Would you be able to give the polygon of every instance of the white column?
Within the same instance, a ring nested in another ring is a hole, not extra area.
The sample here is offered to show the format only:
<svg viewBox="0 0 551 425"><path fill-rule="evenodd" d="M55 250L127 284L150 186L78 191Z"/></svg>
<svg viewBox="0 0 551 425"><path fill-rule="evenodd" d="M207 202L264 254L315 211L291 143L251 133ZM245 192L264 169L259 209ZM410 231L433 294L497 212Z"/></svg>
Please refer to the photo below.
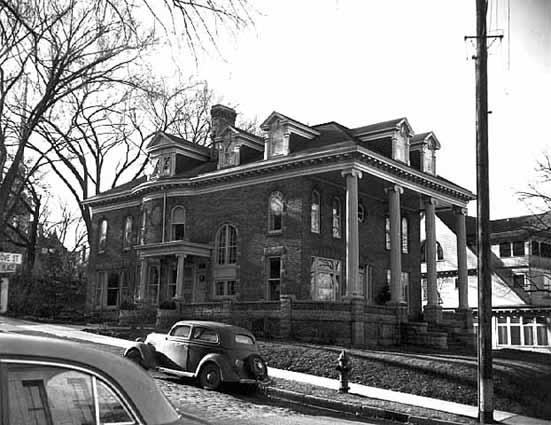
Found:
<svg viewBox="0 0 551 425"><path fill-rule="evenodd" d="M399 304L405 302L402 296L401 280L402 266L401 239L401 217L400 196L404 191L398 184L387 188L387 192L389 197L390 240L390 255L391 285L390 283L391 298L390 302L394 304Z"/></svg>
<svg viewBox="0 0 551 425"><path fill-rule="evenodd" d="M175 298L180 300L184 298L183 295L184 268L184 267L186 255L184 254L178 254L177 257L177 265L176 288L176 294Z"/></svg>
<svg viewBox="0 0 551 425"><path fill-rule="evenodd" d="M458 275L458 286L459 288L458 297L459 310L465 310L469 309L468 300L468 276L467 257L466 234L466 222L465 224L466 209L458 207L454 207L454 212L456 216L456 225L457 253Z"/></svg>
<svg viewBox="0 0 551 425"><path fill-rule="evenodd" d="M425 249L427 269L427 305L433 307L438 305L437 279L436 260L436 239L435 216L435 201L432 197L425 200L425 228L426 236Z"/></svg>
<svg viewBox="0 0 551 425"><path fill-rule="evenodd" d="M342 171L342 175L346 178L346 280L346 296L358 297L362 295L359 285L359 246L358 213L358 178L362 177L361 171L354 169Z"/></svg>

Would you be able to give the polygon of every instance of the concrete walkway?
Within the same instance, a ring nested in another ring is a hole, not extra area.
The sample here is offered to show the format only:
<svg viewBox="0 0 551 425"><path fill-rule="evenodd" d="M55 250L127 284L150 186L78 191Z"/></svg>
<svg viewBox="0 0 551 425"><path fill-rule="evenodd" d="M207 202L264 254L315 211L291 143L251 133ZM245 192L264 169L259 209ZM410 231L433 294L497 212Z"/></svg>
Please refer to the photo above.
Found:
<svg viewBox="0 0 551 425"><path fill-rule="evenodd" d="M349 393L366 397L422 407L477 419L479 409L475 406L467 405L431 398L351 383ZM122 339L81 331L82 325L64 325L38 324L31 322L12 321L8 318L0 317L0 328L14 332L21 330L41 332L62 337L76 339L124 348L131 346L135 342ZM270 377L285 379L336 390L340 387L338 380L285 370L269 368ZM501 423L509 425L551 425L551 421L533 418L496 410L494 414L494 419Z"/></svg>

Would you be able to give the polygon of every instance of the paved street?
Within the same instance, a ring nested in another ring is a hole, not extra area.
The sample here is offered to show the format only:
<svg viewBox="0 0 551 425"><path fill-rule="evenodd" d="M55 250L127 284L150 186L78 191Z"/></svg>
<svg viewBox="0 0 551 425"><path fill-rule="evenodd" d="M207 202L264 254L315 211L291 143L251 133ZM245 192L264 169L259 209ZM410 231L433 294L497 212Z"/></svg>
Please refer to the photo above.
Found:
<svg viewBox="0 0 551 425"><path fill-rule="evenodd" d="M216 392L204 390L194 385L192 381L182 381L154 371L153 376L161 389L179 411L187 412L208 420L215 424L231 425L235 424L256 425L296 424L301 425L322 424L329 424L342 425L359 423L355 421L326 415L314 409L305 409L302 413L295 410L277 405L262 397L246 394L237 388L228 388L221 392ZM0 331L38 334L42 331L51 331L56 327L49 325L40 325L30 322L25 322L0 316ZM93 344L98 347L117 354L122 353L123 349L119 347ZM382 421L360 422L363 423L378 424L389 423ZM71 337L67 333L63 336Z"/></svg>

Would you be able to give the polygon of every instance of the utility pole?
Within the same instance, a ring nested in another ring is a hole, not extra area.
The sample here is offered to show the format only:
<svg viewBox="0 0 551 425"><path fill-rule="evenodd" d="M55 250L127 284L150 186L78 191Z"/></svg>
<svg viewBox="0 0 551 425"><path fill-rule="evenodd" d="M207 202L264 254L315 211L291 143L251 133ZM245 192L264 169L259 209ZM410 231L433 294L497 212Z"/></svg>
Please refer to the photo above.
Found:
<svg viewBox="0 0 551 425"><path fill-rule="evenodd" d="M487 0L476 0L477 31L476 38L477 51L475 60L476 90L476 151L477 173L477 249L478 303L478 401L479 423L484 424L493 424L493 404L492 347L492 331L491 327L492 309L492 294L490 260L489 195L488 123L487 57L487 28L486 24L487 6Z"/></svg>

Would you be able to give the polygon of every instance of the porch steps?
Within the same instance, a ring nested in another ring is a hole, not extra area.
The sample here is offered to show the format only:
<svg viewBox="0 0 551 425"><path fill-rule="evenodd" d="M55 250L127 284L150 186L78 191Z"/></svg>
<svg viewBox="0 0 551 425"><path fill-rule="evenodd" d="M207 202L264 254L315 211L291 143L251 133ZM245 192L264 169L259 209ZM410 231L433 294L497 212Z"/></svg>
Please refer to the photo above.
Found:
<svg viewBox="0 0 551 425"><path fill-rule="evenodd" d="M446 320L438 324L429 324L428 329L434 331L443 332L447 334L447 348L451 351L472 351L476 346L476 337L473 330L465 329L462 322L454 320Z"/></svg>
<svg viewBox="0 0 551 425"><path fill-rule="evenodd" d="M446 349L448 348L448 334L445 332L429 329L427 322L408 322L402 324L402 332L403 342L409 345L413 345L427 347L431 348Z"/></svg>

